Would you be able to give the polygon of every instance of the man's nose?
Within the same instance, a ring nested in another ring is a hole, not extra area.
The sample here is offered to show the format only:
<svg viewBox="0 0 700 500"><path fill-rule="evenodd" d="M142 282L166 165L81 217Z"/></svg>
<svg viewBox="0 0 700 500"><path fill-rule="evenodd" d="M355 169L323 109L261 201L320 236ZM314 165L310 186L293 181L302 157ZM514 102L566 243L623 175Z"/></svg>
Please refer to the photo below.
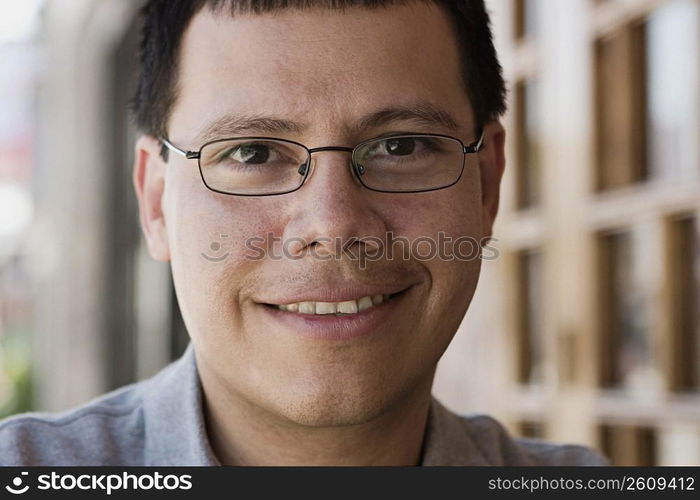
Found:
<svg viewBox="0 0 700 500"><path fill-rule="evenodd" d="M298 191L289 194L293 199L288 207L292 214L284 230L284 240L292 242L287 247L292 255L301 255L311 246L320 255L335 255L351 245L374 247L371 251L376 253L387 232L387 225L380 207L378 198L390 196L384 193L376 193L363 187L353 174L350 153L346 151L316 150L312 153L311 171L303 186Z"/></svg>

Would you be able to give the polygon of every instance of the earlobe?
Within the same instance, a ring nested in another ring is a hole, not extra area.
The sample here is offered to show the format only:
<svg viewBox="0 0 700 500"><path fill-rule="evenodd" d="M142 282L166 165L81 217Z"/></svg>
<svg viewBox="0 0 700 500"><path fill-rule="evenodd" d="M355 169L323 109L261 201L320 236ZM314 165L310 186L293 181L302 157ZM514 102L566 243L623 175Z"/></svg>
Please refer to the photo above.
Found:
<svg viewBox="0 0 700 500"><path fill-rule="evenodd" d="M483 218L482 223L484 237L488 238L492 236L493 225L498 212L500 195L500 186L505 167L505 130L499 121L493 120L485 126L484 137L485 144L484 148L479 154L479 165L481 177L482 207Z"/></svg>
<svg viewBox="0 0 700 500"><path fill-rule="evenodd" d="M139 206L139 216L143 232L150 252L153 258L159 261L170 261L170 255L165 214L163 210L163 198L165 190L165 164L159 154L160 144L158 140L152 136L144 135L137 140L135 147L135 155L133 171L133 182Z"/></svg>

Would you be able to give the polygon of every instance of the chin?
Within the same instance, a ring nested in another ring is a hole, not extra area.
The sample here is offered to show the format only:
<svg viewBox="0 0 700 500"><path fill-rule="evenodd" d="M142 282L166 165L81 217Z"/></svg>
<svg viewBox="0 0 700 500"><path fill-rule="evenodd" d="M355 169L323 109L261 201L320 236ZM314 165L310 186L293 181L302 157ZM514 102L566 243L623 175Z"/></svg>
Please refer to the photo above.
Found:
<svg viewBox="0 0 700 500"><path fill-rule="evenodd" d="M390 412L415 396L431 385L433 372L428 364L425 369L407 373L397 368L391 361L380 356L369 363L364 363L359 359L348 359L343 363L329 364L307 359L292 370L284 370L265 380L264 385L249 386L248 390L257 389L249 394L259 407L293 424L314 427L330 427L360 425L374 420Z"/></svg>
<svg viewBox="0 0 700 500"><path fill-rule="evenodd" d="M289 392L275 402L276 412L295 424L312 427L328 427L358 425L371 421L386 411L391 399L384 395L368 393L364 391L356 391L344 389L335 391L327 389L319 391L307 391L295 394L296 397L291 397L294 393Z"/></svg>

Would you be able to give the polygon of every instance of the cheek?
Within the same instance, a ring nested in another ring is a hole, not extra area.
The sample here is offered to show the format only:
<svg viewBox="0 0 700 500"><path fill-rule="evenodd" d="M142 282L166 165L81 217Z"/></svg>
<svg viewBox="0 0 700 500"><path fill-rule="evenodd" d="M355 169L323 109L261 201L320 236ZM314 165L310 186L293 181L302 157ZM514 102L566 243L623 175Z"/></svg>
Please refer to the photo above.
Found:
<svg viewBox="0 0 700 500"><path fill-rule="evenodd" d="M441 234L454 241L461 237L481 238L482 232L482 211L480 187L478 173L465 167L465 172L458 183L446 189L424 193L393 195L385 199L387 206L386 212L391 214L391 228L395 233L413 240L427 237L437 240Z"/></svg>
<svg viewBox="0 0 700 500"><path fill-rule="evenodd" d="M260 262L250 258L250 242L252 238L265 237L270 233L281 234L279 219L271 215L279 212L269 200L229 196L211 192L197 179L175 182L168 211L168 233L171 250L171 265L176 289L185 322L191 334L206 331L225 333L233 326L240 325L240 308L237 301L241 287L241 277L251 274Z"/></svg>
<svg viewBox="0 0 700 500"><path fill-rule="evenodd" d="M430 279L424 314L428 324L445 326L446 335L454 331L464 314L474 293L480 271L480 242L483 234L482 221L482 210L478 174L468 175L465 168L465 174L458 184L447 189L433 192L411 195L405 198L399 197L394 200L394 214L392 229L397 235L402 235L412 242L411 255L426 269Z"/></svg>

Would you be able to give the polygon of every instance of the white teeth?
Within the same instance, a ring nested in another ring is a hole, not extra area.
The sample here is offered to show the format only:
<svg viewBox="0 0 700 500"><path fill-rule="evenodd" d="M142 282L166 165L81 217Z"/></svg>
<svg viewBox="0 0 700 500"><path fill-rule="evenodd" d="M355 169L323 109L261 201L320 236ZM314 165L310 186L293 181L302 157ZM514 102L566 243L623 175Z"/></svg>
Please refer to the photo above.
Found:
<svg viewBox="0 0 700 500"><path fill-rule="evenodd" d="M354 314L365 310L371 307L379 305L388 299L390 295L378 295L361 297L360 299L340 302L313 302L309 301L287 304L277 305L276 307L280 310L305 314L327 315L330 314Z"/></svg>
<svg viewBox="0 0 700 500"><path fill-rule="evenodd" d="M338 303L337 308L338 313L353 314L358 312L358 306L356 300L347 301Z"/></svg>
<svg viewBox="0 0 700 500"><path fill-rule="evenodd" d="M336 314L336 304L328 302L316 302L315 313L319 315L330 314Z"/></svg>
<svg viewBox="0 0 700 500"><path fill-rule="evenodd" d="M370 296L365 296L358 300L358 311L362 311L367 309L373 305L372 300Z"/></svg>
<svg viewBox="0 0 700 500"><path fill-rule="evenodd" d="M299 303L298 304L298 312L305 314L315 314L315 303L313 302L301 302Z"/></svg>

